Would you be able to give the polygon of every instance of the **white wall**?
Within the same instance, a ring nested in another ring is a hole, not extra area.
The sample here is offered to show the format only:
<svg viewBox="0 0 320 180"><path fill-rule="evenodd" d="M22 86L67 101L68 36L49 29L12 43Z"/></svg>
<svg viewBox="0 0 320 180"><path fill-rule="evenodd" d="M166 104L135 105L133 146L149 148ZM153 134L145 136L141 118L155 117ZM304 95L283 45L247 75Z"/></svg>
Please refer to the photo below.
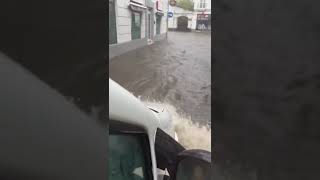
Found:
<svg viewBox="0 0 320 180"><path fill-rule="evenodd" d="M207 2L207 8L210 9L211 12L211 0L206 0Z"/></svg>
<svg viewBox="0 0 320 180"><path fill-rule="evenodd" d="M175 16L175 12L174 14L175 9L174 8L176 7L169 6L169 11L172 12L173 12L173 17L169 18L168 21L168 28L176 28L176 24L174 20Z"/></svg>
<svg viewBox="0 0 320 180"><path fill-rule="evenodd" d="M168 4L168 0L162 0L162 7L164 15L163 17L162 15L161 24L161 28L160 33L162 34L167 32L167 20Z"/></svg>
<svg viewBox="0 0 320 180"><path fill-rule="evenodd" d="M192 21L192 28L191 29L195 30L196 28L197 14L196 12L193 12Z"/></svg>
<svg viewBox="0 0 320 180"><path fill-rule="evenodd" d="M194 10L196 11L203 10L203 8L199 8L200 0L194 0ZM211 0L205 0L206 6L207 11L210 12L211 10Z"/></svg>
<svg viewBox="0 0 320 180"><path fill-rule="evenodd" d="M156 33L156 25L157 27L156 20L156 15L154 14L153 19L154 20L153 23L154 23L153 28L153 34L155 37ZM154 7L154 12L156 11L155 6Z"/></svg>
<svg viewBox="0 0 320 180"><path fill-rule="evenodd" d="M170 17L172 18L169 18L168 23L168 28L176 28L176 25L174 23L174 17Z"/></svg>
<svg viewBox="0 0 320 180"><path fill-rule="evenodd" d="M146 36L146 12L143 12L141 15L141 38L145 38Z"/></svg>
<svg viewBox="0 0 320 180"><path fill-rule="evenodd" d="M116 0L116 15L117 33L117 43L121 43L131 41L131 16L132 11L128 8L129 0ZM145 30L146 23L145 22L145 12L143 12L141 16L141 38L144 38L146 33ZM138 2L141 1L142 3L142 0L134 0ZM144 0L143 3L144 5Z"/></svg>
<svg viewBox="0 0 320 180"><path fill-rule="evenodd" d="M117 43L122 43L131 41L131 20L132 12L129 8L128 5L130 0L116 0L116 14L117 36ZM161 19L160 35L161 34L163 34L167 32L167 18L168 0L160 0L159 2L161 3L162 11L164 14ZM147 13L145 10L142 14L141 19L141 38L145 38L146 37L146 33L147 19L146 20ZM153 25L154 31L154 37L156 34L156 16L155 14L153 15L154 19ZM154 11L152 12L156 13L156 1L152 1L154 2ZM134 0L143 2L143 4L145 4L145 0Z"/></svg>
<svg viewBox="0 0 320 180"><path fill-rule="evenodd" d="M193 1L194 3L194 10L198 9L200 0L195 0Z"/></svg>
<svg viewBox="0 0 320 180"><path fill-rule="evenodd" d="M116 0L116 15L117 33L117 42L120 43L126 42L131 40L131 12L128 7L129 0Z"/></svg>
<svg viewBox="0 0 320 180"><path fill-rule="evenodd" d="M185 10L181 8L177 7L171 7L171 5L169 9L172 10L173 13L173 17L169 18L169 22L168 24L169 26L167 27L172 28L177 28L177 20L178 22L177 18L181 16L185 16L188 17L188 28L193 29L195 29L195 23L197 23L193 20L195 19L194 17L194 13L191 11Z"/></svg>
<svg viewBox="0 0 320 180"><path fill-rule="evenodd" d="M160 6L162 10L162 12L165 14L161 17L160 34L166 33L167 31L167 16L168 4L168 0L161 0L159 1L161 5ZM154 36L157 35L156 32L156 23L154 25ZM156 13L157 9L156 8L156 2L155 0L154 7L154 13ZM154 16L154 22L156 22L156 16L155 14Z"/></svg>
<svg viewBox="0 0 320 180"><path fill-rule="evenodd" d="M211 14L211 0L205 0L206 4L206 8L205 9L201 8L200 10L199 6L200 0L194 0L194 10L195 12L193 13L192 24L192 29L196 29L197 14L198 14L203 11L205 11L206 14Z"/></svg>
<svg viewBox="0 0 320 180"><path fill-rule="evenodd" d="M188 28L191 29L192 27L192 16L189 16L188 14Z"/></svg>

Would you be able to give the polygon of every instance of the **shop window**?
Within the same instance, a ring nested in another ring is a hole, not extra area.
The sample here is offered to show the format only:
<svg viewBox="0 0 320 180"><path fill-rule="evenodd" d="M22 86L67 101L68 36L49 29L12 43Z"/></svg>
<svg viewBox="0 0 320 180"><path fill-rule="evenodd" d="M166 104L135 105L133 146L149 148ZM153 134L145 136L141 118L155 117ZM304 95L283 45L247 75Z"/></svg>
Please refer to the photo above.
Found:
<svg viewBox="0 0 320 180"><path fill-rule="evenodd" d="M206 4L205 0L200 0L199 7L200 8L206 8Z"/></svg>
<svg viewBox="0 0 320 180"><path fill-rule="evenodd" d="M136 12L132 12L132 19L131 28L132 40L136 39L140 39L141 37L141 13Z"/></svg>
<svg viewBox="0 0 320 180"><path fill-rule="evenodd" d="M116 21L115 4L115 0L109 0L109 44L113 44L117 43L117 36L116 25Z"/></svg>
<svg viewBox="0 0 320 180"><path fill-rule="evenodd" d="M160 34L161 26L161 16L157 15L156 16L156 34Z"/></svg>

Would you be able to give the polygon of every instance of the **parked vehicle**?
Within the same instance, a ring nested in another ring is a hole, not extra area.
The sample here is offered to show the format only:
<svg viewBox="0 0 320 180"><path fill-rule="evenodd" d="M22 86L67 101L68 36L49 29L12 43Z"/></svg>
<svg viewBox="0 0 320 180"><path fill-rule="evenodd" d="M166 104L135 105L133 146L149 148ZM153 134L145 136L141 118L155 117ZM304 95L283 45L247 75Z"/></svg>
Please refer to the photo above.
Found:
<svg viewBox="0 0 320 180"><path fill-rule="evenodd" d="M156 180L162 178L177 180L193 180L194 178L198 180L210 180L211 153L203 150L187 150L179 143L175 131L168 132L170 124L170 116L161 108L148 107L114 81L109 78L109 113L110 123L109 146L109 180L120 180L152 179ZM164 171L168 172L168 174L158 173Z"/></svg>

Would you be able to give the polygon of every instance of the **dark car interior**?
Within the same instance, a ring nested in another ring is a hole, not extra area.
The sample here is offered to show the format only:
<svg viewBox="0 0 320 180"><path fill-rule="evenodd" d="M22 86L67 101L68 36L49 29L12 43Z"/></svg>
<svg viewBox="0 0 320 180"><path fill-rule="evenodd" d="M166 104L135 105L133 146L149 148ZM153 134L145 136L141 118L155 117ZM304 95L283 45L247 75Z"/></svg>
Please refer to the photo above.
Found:
<svg viewBox="0 0 320 180"><path fill-rule="evenodd" d="M105 103L106 91L106 59L107 49L105 45L107 41L107 26L105 22L105 10L107 5L104 1L90 0L57 0L53 1L45 0L2 0L0 4L0 153L0 180L7 180L47 180L51 179L60 180L96 180L107 179L107 140Z"/></svg>
<svg viewBox="0 0 320 180"><path fill-rule="evenodd" d="M0 53L0 82L1 86L0 91L0 142L1 146L0 151L0 180L50 179L69 180L106 179L107 177L107 132L102 125L82 111L75 105L65 99L62 95L40 80L21 66L17 64L4 55Z"/></svg>

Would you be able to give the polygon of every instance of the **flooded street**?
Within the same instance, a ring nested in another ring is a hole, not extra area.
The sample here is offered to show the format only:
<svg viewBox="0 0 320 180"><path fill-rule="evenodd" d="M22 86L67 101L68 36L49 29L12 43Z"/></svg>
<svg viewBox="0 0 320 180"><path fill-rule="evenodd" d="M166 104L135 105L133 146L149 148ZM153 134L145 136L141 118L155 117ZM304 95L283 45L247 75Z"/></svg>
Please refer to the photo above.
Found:
<svg viewBox="0 0 320 180"><path fill-rule="evenodd" d="M184 32L168 32L168 39L160 42L156 42L149 46L121 55L110 60L109 69L110 77L135 95L143 100L151 100L171 104L177 109L178 113L190 117L192 121L204 125L211 123L211 37L210 33Z"/></svg>

